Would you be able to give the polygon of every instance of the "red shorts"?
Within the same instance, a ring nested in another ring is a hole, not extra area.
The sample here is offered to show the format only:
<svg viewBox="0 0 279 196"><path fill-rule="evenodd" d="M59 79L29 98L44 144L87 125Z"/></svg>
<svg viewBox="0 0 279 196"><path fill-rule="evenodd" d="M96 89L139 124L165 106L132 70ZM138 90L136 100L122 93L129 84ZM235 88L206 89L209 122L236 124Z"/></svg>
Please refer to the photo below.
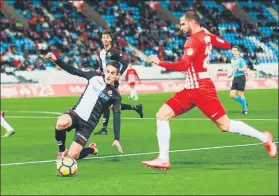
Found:
<svg viewBox="0 0 279 196"><path fill-rule="evenodd" d="M130 82L129 84L132 89L135 85L135 82Z"/></svg>
<svg viewBox="0 0 279 196"><path fill-rule="evenodd" d="M208 80L201 85L200 84L200 88L194 89L185 89L181 91L174 94L170 99L166 101L166 104L170 106L174 112L176 116L185 113L190 110L196 106L210 119L214 121L226 114L226 112L223 106L219 100L215 87L213 83L213 82Z"/></svg>

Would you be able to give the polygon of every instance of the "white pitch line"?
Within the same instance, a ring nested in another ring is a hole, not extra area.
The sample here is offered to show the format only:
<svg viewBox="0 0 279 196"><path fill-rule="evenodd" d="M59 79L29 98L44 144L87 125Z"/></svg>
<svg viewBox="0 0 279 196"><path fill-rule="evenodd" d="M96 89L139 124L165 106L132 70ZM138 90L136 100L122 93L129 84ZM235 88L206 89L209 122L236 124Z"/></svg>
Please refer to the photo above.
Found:
<svg viewBox="0 0 279 196"><path fill-rule="evenodd" d="M59 112L41 111L7 111L5 112L16 113L26 113L43 114L51 114L60 115L64 113ZM129 120L154 120L157 118L151 117L140 118L134 117L124 117L120 119ZM41 118L58 118L56 117L48 117L30 116L7 116L6 118ZM233 120L238 120L255 121L278 121L278 119L265 119L261 118L257 119L258 118L252 119L247 119L243 118L245 119L235 119ZM171 120L200 120L202 121L207 120L211 120L207 118L174 118Z"/></svg>
<svg viewBox="0 0 279 196"><path fill-rule="evenodd" d="M56 114L61 115L62 113L61 112L57 112L43 111L6 111L4 112L13 113L27 113L42 114Z"/></svg>
<svg viewBox="0 0 279 196"><path fill-rule="evenodd" d="M169 151L170 153L181 152L199 151L215 149L236 148L234 147L244 147L251 146L262 145L262 143L253 143L251 144L232 145L224 146L207 147L199 148L185 149L177 150L173 150ZM85 158L86 159L103 159L110 158L123 157L127 157L145 155L158 154L158 152L146 152L144 153L140 153L126 154L112 155L104 156L100 156ZM1 164L1 167L6 166L20 165L33 164L44 163L55 162L55 160L45 160L43 161L37 161L23 162L11 163L7 163ZM274 142L277 143L279 142Z"/></svg>
<svg viewBox="0 0 279 196"><path fill-rule="evenodd" d="M58 115L57 117L53 116L22 116L7 116L4 118L19 118L26 119L24 118L36 119L40 119L47 118L51 119L54 118L58 118ZM171 120L193 120L204 121L208 121L211 119L205 118L174 118ZM247 119L243 118L245 119L233 119L236 120L255 121L278 121L278 119L262 119L258 118L252 119ZM120 119L127 120L154 120L157 118L149 118L151 117L145 118L123 117Z"/></svg>

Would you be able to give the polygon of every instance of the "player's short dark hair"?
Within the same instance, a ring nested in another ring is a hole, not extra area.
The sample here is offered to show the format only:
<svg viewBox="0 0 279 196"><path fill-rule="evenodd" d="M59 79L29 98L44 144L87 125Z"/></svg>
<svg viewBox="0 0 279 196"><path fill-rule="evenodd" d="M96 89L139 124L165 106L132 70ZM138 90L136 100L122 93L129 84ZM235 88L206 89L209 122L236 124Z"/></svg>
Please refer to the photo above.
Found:
<svg viewBox="0 0 279 196"><path fill-rule="evenodd" d="M102 36L104 35L108 35L112 38L110 39L113 39L113 35L109 30L105 30L102 32Z"/></svg>
<svg viewBox="0 0 279 196"><path fill-rule="evenodd" d="M189 10L185 12L183 16L184 16L186 20L193 20L197 22L199 24L201 24L201 19L196 11L192 10Z"/></svg>
<svg viewBox="0 0 279 196"><path fill-rule="evenodd" d="M121 69L121 66L119 62L114 60L109 60L111 61L107 62L107 66L110 65L116 68L117 69L117 73L119 73Z"/></svg>
<svg viewBox="0 0 279 196"><path fill-rule="evenodd" d="M240 48L237 46L236 45L232 46L232 49L235 48L239 51L240 51Z"/></svg>

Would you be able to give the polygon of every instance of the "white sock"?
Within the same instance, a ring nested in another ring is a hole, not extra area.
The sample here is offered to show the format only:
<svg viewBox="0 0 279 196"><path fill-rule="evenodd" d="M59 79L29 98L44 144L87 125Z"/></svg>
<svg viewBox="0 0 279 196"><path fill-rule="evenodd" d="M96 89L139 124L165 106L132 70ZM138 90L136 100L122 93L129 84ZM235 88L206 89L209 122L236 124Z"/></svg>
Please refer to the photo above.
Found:
<svg viewBox="0 0 279 196"><path fill-rule="evenodd" d="M133 89L130 89L130 98L133 98Z"/></svg>
<svg viewBox="0 0 279 196"><path fill-rule="evenodd" d="M169 121L167 120L158 120L157 118L157 136L159 148L159 158L164 161L168 161L169 159L169 155L170 137L170 130Z"/></svg>
<svg viewBox="0 0 279 196"><path fill-rule="evenodd" d="M231 120L230 123L229 130L227 131L234 133L239 133L240 135L244 135L256 138L263 142L267 142L268 138L265 134L248 125L241 121L239 121Z"/></svg>
<svg viewBox="0 0 279 196"><path fill-rule="evenodd" d="M14 129L7 123L5 119L1 116L1 125L5 130L10 131L14 131Z"/></svg>
<svg viewBox="0 0 279 196"><path fill-rule="evenodd" d="M138 96L136 91L134 87L133 91L134 91L133 95L134 93L134 98L137 99L138 99Z"/></svg>

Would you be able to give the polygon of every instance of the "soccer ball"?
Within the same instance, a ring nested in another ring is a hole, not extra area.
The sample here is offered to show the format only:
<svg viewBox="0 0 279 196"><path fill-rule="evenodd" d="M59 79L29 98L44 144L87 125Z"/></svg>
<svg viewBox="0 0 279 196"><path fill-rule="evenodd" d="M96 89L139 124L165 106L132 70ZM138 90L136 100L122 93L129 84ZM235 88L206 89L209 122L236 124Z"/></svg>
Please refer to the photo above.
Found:
<svg viewBox="0 0 279 196"><path fill-rule="evenodd" d="M62 176L71 176L75 175L78 169L77 163L75 159L69 157L66 157L62 158L62 159L58 161L57 165L57 169L58 173Z"/></svg>

